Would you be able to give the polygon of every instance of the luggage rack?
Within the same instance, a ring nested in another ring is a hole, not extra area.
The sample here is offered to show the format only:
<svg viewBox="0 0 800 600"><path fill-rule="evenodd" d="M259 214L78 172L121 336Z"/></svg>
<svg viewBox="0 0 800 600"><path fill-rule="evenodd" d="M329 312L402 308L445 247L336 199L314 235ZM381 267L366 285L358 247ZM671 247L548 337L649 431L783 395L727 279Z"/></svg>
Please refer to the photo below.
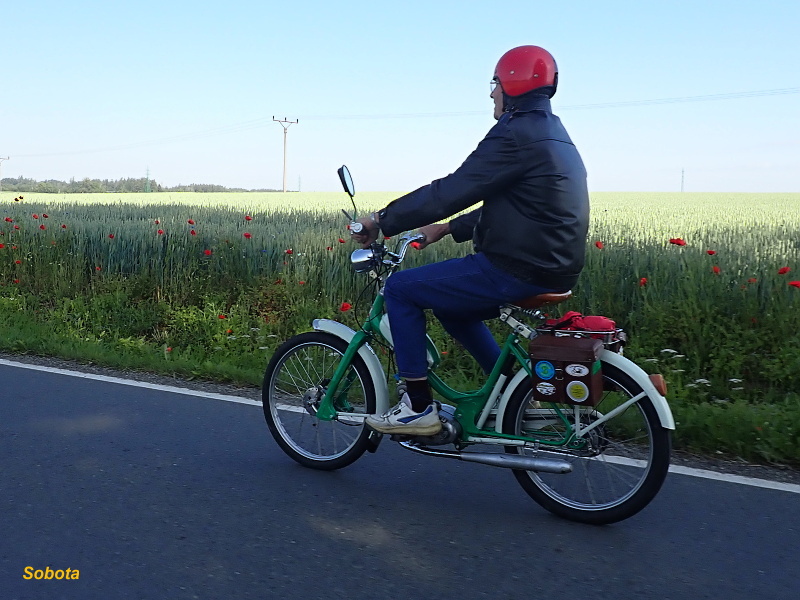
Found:
<svg viewBox="0 0 800 600"><path fill-rule="evenodd" d="M611 351L621 353L622 347L627 343L627 336L623 329L617 328L613 331L564 330L560 329L553 329L545 327L536 328L536 332L540 335L550 335L558 337L594 338L602 341L605 348Z"/></svg>

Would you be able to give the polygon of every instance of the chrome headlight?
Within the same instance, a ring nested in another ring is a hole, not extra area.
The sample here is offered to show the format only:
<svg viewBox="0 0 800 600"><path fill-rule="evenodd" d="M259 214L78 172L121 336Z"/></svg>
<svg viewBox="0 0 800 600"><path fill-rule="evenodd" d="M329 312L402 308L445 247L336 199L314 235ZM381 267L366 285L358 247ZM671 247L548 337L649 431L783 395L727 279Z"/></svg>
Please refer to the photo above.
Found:
<svg viewBox="0 0 800 600"><path fill-rule="evenodd" d="M379 263L380 259L371 248L369 249L356 249L351 254L351 263L354 270L359 273L367 272L374 269Z"/></svg>

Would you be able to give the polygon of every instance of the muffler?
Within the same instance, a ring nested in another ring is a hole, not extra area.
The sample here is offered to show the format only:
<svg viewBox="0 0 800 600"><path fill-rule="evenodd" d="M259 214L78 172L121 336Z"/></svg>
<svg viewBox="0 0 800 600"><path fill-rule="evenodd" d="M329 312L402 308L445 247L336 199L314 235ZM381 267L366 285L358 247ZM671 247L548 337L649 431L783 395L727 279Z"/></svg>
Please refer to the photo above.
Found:
<svg viewBox="0 0 800 600"><path fill-rule="evenodd" d="M454 459L505 468L562 474L572 472L572 464L562 459L557 459L533 457L509 454L468 452L466 453L442 450L436 450L416 445L410 442L406 441L399 444L405 448L414 452L427 455Z"/></svg>

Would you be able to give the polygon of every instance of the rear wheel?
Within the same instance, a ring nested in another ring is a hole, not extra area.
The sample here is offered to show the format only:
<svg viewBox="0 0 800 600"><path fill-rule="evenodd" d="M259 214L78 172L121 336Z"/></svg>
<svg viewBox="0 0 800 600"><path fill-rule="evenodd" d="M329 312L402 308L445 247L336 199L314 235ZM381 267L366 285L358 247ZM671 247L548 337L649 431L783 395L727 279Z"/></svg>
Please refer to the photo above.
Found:
<svg viewBox="0 0 800 600"><path fill-rule="evenodd" d="M661 487L668 471L671 446L669 430L662 427L651 398L646 395L619 414L597 426L568 447L557 447L540 444L538 450L507 447L506 452L543 457L562 458L572 463L572 473L560 474L515 470L514 474L527 493L540 505L555 514L574 521L593 524L605 524L620 521L637 513L653 499ZM504 414L503 431L510 434L528 436L536 440L557 440L569 435L575 420L574 408L570 405L538 403L532 399L531 379L527 378L517 387ZM640 386L628 375L616 367L603 363L604 392L601 402L595 407L581 407L579 415L582 427L586 427L625 402L643 392Z"/></svg>
<svg viewBox="0 0 800 600"><path fill-rule="evenodd" d="M293 337L277 349L266 370L262 390L263 409L268 426L277 443L288 455L301 464L315 469L332 470L347 466L359 458L368 447L370 431L360 419L342 417L331 422L318 419L316 413L335 371L340 364L348 344L339 338L323 332L310 332ZM367 367L362 358L356 355L340 383L334 402L337 411L348 413L371 414L376 410L374 385Z"/></svg>

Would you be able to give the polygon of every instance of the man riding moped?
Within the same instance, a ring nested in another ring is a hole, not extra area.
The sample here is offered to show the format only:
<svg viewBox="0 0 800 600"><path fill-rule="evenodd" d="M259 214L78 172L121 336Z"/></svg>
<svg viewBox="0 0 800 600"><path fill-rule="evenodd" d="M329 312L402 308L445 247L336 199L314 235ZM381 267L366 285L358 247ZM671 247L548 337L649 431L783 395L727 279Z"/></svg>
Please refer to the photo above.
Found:
<svg viewBox="0 0 800 600"><path fill-rule="evenodd" d="M583 267L589 219L589 198L584 163L559 118L552 113L550 100L557 90L558 74L555 60L545 49L528 45L508 50L497 63L491 85L496 124L456 171L391 202L385 208L357 221L362 229L351 237L366 248L382 234L388 237L417 227L426 237L421 248L450 235L457 243L472 239L475 252L467 256L402 271L387 279L384 292L399 373L406 380L407 390L399 403L384 414L370 415L365 422L378 432L407 435L433 435L442 428L427 379L425 309L431 309L447 331L471 353L485 372L492 370L501 350L483 321L499 316L499 305L542 293L567 291L574 286ZM481 207L443 223L439 222L482 201Z"/></svg>

